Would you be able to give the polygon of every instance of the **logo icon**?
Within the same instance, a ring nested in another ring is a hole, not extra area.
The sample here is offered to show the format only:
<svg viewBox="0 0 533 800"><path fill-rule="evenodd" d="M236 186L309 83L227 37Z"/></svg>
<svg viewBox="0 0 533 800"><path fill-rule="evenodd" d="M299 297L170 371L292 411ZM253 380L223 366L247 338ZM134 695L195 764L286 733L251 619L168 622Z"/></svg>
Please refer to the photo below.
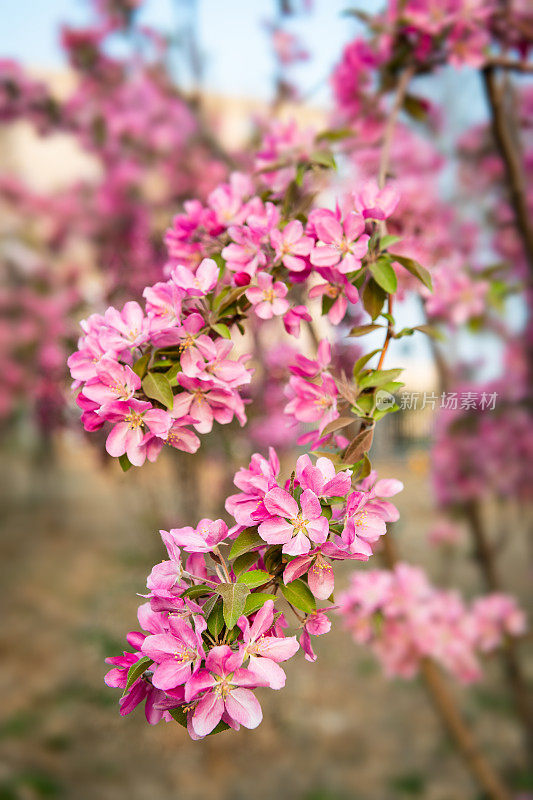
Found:
<svg viewBox="0 0 533 800"><path fill-rule="evenodd" d="M394 395L384 390L379 390L376 394L376 405L377 409L381 411L386 410L392 408L395 404L395 400Z"/></svg>

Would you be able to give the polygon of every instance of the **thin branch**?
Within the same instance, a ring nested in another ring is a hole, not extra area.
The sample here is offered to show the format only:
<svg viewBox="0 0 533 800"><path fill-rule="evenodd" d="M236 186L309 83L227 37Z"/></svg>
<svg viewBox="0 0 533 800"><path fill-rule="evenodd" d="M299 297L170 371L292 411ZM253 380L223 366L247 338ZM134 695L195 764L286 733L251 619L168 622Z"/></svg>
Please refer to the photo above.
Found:
<svg viewBox="0 0 533 800"><path fill-rule="evenodd" d="M510 800L511 795L482 753L479 749L470 729L465 723L457 708L454 698L450 692L436 663L428 658L424 658L421 663L421 674L433 705L450 737L456 745L471 773L477 780L491 800Z"/></svg>
<svg viewBox="0 0 533 800"><path fill-rule="evenodd" d="M533 275L533 227L530 221L527 200L526 173L521 154L516 144L516 140L512 127L509 112L504 106L504 97L493 67L488 66L482 70L482 74L485 90L491 111L491 120L493 135L505 168L511 203L515 216L516 224L522 240L530 269Z"/></svg>
<svg viewBox="0 0 533 800"><path fill-rule="evenodd" d="M401 73L397 86L395 98L386 123L381 150L378 174L378 184L381 189L384 185L389 167L391 149L393 138L395 128L400 111L403 105L409 84L413 77L416 71L414 66L410 66Z"/></svg>
<svg viewBox="0 0 533 800"><path fill-rule="evenodd" d="M514 637L507 637L500 654L508 685L513 697L517 715L522 723L525 734L526 751L530 762L533 762L533 698L526 679L524 675L517 650L517 645ZM475 501L470 501L464 509L475 546L474 554L477 561L487 589L492 592L502 592L502 586L497 567L494 548L487 536L479 504Z"/></svg>
<svg viewBox="0 0 533 800"><path fill-rule="evenodd" d="M421 660L421 676L428 692L429 697L445 728L470 772L491 800L511 800L510 794L479 748L473 734L461 715L457 707L455 699L448 689L441 672L436 663L428 657ZM398 563L398 553L389 529L382 539L382 557L384 562L390 570Z"/></svg>
<svg viewBox="0 0 533 800"><path fill-rule="evenodd" d="M388 325L385 339L381 354L376 369L379 370L382 368L388 348L392 339L394 334L394 330L392 324L390 320L388 320ZM392 315L393 303L393 295L388 295L388 313Z"/></svg>
<svg viewBox="0 0 533 800"><path fill-rule="evenodd" d="M503 57L494 57L486 62L485 67L492 68L498 68L510 71L525 73L533 73L533 62L524 61Z"/></svg>

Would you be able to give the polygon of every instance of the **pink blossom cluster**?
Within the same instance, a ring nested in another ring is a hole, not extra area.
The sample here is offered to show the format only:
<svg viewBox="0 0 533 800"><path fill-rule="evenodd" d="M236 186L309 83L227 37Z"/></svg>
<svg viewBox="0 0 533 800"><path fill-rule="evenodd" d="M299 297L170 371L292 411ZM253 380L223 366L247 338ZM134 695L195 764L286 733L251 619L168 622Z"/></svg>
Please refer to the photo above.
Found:
<svg viewBox="0 0 533 800"><path fill-rule="evenodd" d="M24 273L22 263L6 258L6 274L18 289L12 292L7 284L0 292L0 367L2 375L0 390L0 423L4 422L15 414L18 408L23 407L31 411L40 430L48 434L62 423L65 400L63 388L66 377L65 361L75 339L74 324L69 321L80 304L75 275L68 271L58 275L52 273L39 263L32 262L31 272ZM31 358L31 368L27 367Z"/></svg>
<svg viewBox="0 0 533 800"><path fill-rule="evenodd" d="M437 501L441 507L460 507L472 500L486 497L490 493L500 498L515 498L528 503L533 496L527 466L533 460L533 438L530 409L528 405L529 389L528 347L527 338L531 332L526 332L526 341L509 339L504 360L505 378L481 385L460 386L472 390L478 398L494 397L494 403L487 403L485 408L444 409L439 412L432 451L432 479Z"/></svg>
<svg viewBox="0 0 533 800"><path fill-rule="evenodd" d="M478 682L482 676L479 656L501 647L506 636L520 636L526 629L525 616L511 596L495 593L479 598L467 605L458 592L441 590L433 586L422 569L400 562L391 570L372 570L352 574L349 588L339 596L338 601L345 628L350 631L355 642L369 646L381 665L387 677L411 678L418 674L421 661L428 656L463 683Z"/></svg>
<svg viewBox="0 0 533 800"><path fill-rule="evenodd" d="M117 457L126 455L132 465L139 466L158 457L164 443L193 454L201 444L194 430L203 434L211 431L214 421L227 425L235 416L242 426L246 420L243 400L237 390L250 382L252 373L246 366L246 355L231 359L232 343L218 333L208 320L209 308L205 301L218 283L219 269L213 260L204 258L195 273L184 266L175 267L170 280L145 288L145 310L135 301L128 301L121 311L109 306L104 315L94 314L82 323L83 334L78 343L78 350L69 357L68 364L78 392L77 403L83 411L82 421L86 430L93 431L108 423L113 425L105 443L109 455Z"/></svg>
<svg viewBox="0 0 533 800"><path fill-rule="evenodd" d="M283 220L279 205L270 201L265 202L255 193L251 179L235 172L227 184L222 184L210 194L204 206L198 201L187 202L183 213L177 215L165 238L170 258L168 269L177 264L186 264L193 269L202 257L222 256L233 287L246 287L246 295L256 316L265 320L277 316L283 317L286 331L298 336L302 320L310 321L311 317L305 305L291 306L287 297L290 286L303 283L313 273L322 280L309 289L309 298L322 297L328 298L328 317L333 324L339 324L345 316L348 304L358 302L359 294L354 284L354 275L363 266L375 220L383 220L391 216L399 202L399 195L393 185L379 191L375 181L364 182L360 189L337 203L334 211L326 208L316 208L311 211L305 226L300 219Z"/></svg>
<svg viewBox="0 0 533 800"><path fill-rule="evenodd" d="M173 718L185 725L194 740L226 727L256 727L262 720L261 708L253 690L264 686L281 690L287 677L281 665L302 647L308 661L316 660L310 637L329 632L334 577L331 562L338 560L368 560L379 537L385 533L387 521L397 518L397 510L386 498L400 490L401 484L394 480L377 480L374 474L353 489L350 470L336 471L332 461L323 457L313 463L307 454L299 458L291 478L281 485L279 480L280 464L276 453L271 447L268 458L254 454L248 467L237 471L234 481L239 492L227 498L226 509L236 522L231 530L223 520L202 519L197 526L160 531L169 557L153 568L147 580L148 601L140 606L138 616L143 632L131 632L126 639L133 650L107 660L113 665L105 681L124 690L120 705L121 714L128 714L144 700L147 720L152 724ZM293 610L301 631L299 644L295 635L285 635L287 607ZM282 610L276 608L279 601L289 603Z"/></svg>

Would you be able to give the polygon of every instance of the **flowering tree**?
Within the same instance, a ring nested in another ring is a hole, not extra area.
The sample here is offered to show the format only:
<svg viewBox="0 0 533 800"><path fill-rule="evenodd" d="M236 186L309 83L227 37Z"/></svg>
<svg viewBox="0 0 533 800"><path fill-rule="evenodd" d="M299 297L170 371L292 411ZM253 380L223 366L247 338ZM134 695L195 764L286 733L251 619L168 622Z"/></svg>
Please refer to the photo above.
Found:
<svg viewBox="0 0 533 800"><path fill-rule="evenodd" d="M254 729L263 717L254 689L285 686L283 664L302 649L306 660L315 661L311 637L329 632L331 611L337 609L355 640L371 648L388 676L422 676L450 735L487 797L503 800L511 793L481 752L446 686L443 671L465 683L479 681L483 654L501 651L523 726L531 737L531 702L516 646L526 630L525 616L512 596L503 591L495 563L495 550L479 518L479 499L488 493L525 499L528 489L521 467L510 469L518 448L530 456L531 436L526 406L529 339L509 334L501 308L508 295L528 287L532 253L525 171L531 164L526 113L502 113L502 75L529 71L530 20L525 9L495 3L402 3L372 17L358 12L368 31L347 46L331 78L337 107L329 128L318 133L282 121L266 126L250 167L232 172L202 197L188 198L164 235L167 254L141 293L84 319L77 350L67 359L85 431L105 430L107 452L127 470L157 459L166 447L196 454L205 435L235 420L246 426L248 392L258 361L281 366L276 383L285 382L285 392L254 396L267 407L266 444L282 416L304 429L297 442L307 450L284 475L273 446L235 473L236 492L225 499L229 521L208 519L160 532L169 557L152 569L138 617L141 630L128 633L129 651L109 659L108 685L123 689L119 712L125 716L143 701L148 722L177 720L195 740L239 725ZM404 488L399 480L378 478L369 458L375 428L387 414L399 410L402 369L385 363L392 343L417 334L429 335L443 390L468 395L469 375L448 360L437 339L466 325L504 339L515 382L485 386L485 396L500 392L505 400L504 416L485 403L479 416L467 405L445 409L439 421L434 448L434 483L442 521L432 540L449 542L458 535L452 513L468 520L489 594L470 601L434 586L421 569L399 560L389 527L400 515L390 499ZM497 220L497 234L487 259L475 242L487 234L483 218L465 225L453 205L442 200L428 179L443 166L441 157L425 136L438 128L438 109L410 89L417 76L428 76L444 65L480 68L492 113L492 132L476 129L460 142L465 191L476 197L481 166L487 216ZM336 561L368 561L379 552L384 568L354 572L349 589L334 598ZM295 345L266 354L253 350L259 329L279 322ZM124 145L123 120L114 118L118 95L108 104L119 134L104 136L106 167L113 174L115 156ZM395 305L406 296L416 297L424 318L399 329ZM338 353L344 339L378 332L383 334L381 347ZM273 37L282 66L303 55L297 43L281 35L277 26ZM153 146L156 126L142 114L133 142ZM304 326L316 345L311 358L296 347ZM91 61L89 75L113 72L105 57ZM279 77L276 104L285 100L288 82ZM338 351L335 355L316 323L327 327ZM346 168L341 178L333 178L338 154ZM524 167L516 142L524 128ZM529 108L530 92L519 94L520 108ZM119 84L124 103L136 89ZM82 119L92 106L73 103ZM158 95L154 106L166 109L168 97ZM23 96L32 103L36 89L27 86ZM328 203L323 188L337 193Z"/></svg>

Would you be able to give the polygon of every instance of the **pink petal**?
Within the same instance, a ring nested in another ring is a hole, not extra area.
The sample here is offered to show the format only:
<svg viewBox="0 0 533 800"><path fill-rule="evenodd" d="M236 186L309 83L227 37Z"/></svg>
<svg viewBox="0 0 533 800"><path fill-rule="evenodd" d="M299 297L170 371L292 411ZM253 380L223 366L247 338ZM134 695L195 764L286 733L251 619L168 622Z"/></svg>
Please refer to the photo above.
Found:
<svg viewBox="0 0 533 800"><path fill-rule="evenodd" d="M297 517L299 510L296 500L286 491L276 486L265 495L264 502L267 509L271 514L288 518L293 519Z"/></svg>
<svg viewBox="0 0 533 800"><path fill-rule="evenodd" d="M269 544L283 544L289 541L293 532L293 526L283 518L279 517L273 517L259 524L258 531L259 535Z"/></svg>
<svg viewBox="0 0 533 800"><path fill-rule="evenodd" d="M212 692L210 692L201 698L193 713L192 722L192 727L195 733L199 736L206 736L215 728L220 721L224 710L224 702L221 696Z"/></svg>
<svg viewBox="0 0 533 800"><path fill-rule="evenodd" d="M262 712L261 707L256 697L249 689L241 688L235 688L228 695L225 702L226 711L235 721L247 728L252 729L257 727L262 720Z"/></svg>
<svg viewBox="0 0 533 800"><path fill-rule="evenodd" d="M301 496L300 500L303 516L307 519L315 519L321 516L321 508L320 503L315 493L309 489L305 489Z"/></svg>
<svg viewBox="0 0 533 800"><path fill-rule="evenodd" d="M249 670L268 686L273 689L279 690L285 686L286 678L285 671L269 658L264 658L251 656L249 663Z"/></svg>

